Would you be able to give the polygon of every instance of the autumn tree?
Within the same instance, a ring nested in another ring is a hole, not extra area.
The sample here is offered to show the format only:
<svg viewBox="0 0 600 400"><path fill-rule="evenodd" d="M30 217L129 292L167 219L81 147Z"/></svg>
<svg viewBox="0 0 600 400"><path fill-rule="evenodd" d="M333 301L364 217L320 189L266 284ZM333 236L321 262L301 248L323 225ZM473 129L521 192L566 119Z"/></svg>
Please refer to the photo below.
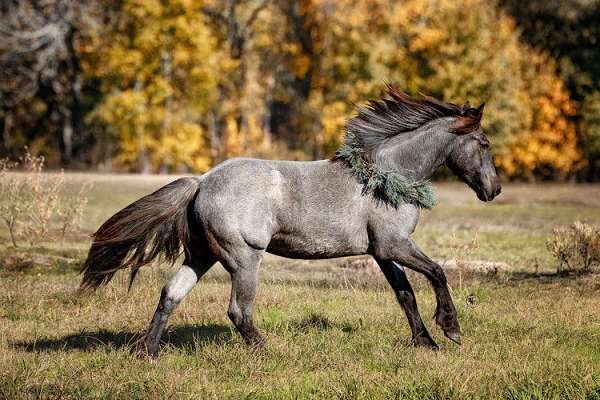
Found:
<svg viewBox="0 0 600 400"><path fill-rule="evenodd" d="M577 109L573 119L577 125L581 148L588 166L580 172L580 177L592 181L600 180L600 124L598 118L600 107L600 47L598 43L600 36L600 0L533 0L527 1L501 0L500 4L505 7L514 18L522 32L521 40L547 52L555 59L560 76L564 79L571 96L575 100Z"/></svg>
<svg viewBox="0 0 600 400"><path fill-rule="evenodd" d="M215 41L199 8L198 2L181 0L168 2L125 0L110 12L109 22L94 34L82 49L85 61L84 66L88 79L99 79L104 98L89 117L104 126L118 142L117 162L130 169L142 172L158 171L205 170L211 165L210 144L207 139L202 123L204 113L213 101L218 76L215 64Z"/></svg>
<svg viewBox="0 0 600 400"><path fill-rule="evenodd" d="M220 78L217 85L217 100L209 110L207 117L207 123L212 141L213 153L218 160L242 154L251 154L262 142L264 131L264 102L259 100L265 94L259 85L265 81L261 75L263 63L269 60L260 59L256 47L256 39L264 20L260 20L268 12L269 0L237 0L209 1L200 7L200 11L205 15L220 48L218 64Z"/></svg>

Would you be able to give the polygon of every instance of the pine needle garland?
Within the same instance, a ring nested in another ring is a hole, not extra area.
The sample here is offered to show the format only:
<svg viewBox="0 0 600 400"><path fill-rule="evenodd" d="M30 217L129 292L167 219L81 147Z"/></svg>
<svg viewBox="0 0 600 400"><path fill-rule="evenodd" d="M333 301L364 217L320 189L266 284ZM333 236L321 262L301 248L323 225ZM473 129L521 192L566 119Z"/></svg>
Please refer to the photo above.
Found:
<svg viewBox="0 0 600 400"><path fill-rule="evenodd" d="M409 203L424 209L431 209L436 203L435 195L431 184L428 180L416 181L404 176L397 172L391 171L382 171L380 167L365 160L364 156L364 151L360 143L355 136L348 134L345 143L336 151L336 158L344 160L351 170L353 174L363 186L363 194L371 193L396 208L403 204Z"/></svg>

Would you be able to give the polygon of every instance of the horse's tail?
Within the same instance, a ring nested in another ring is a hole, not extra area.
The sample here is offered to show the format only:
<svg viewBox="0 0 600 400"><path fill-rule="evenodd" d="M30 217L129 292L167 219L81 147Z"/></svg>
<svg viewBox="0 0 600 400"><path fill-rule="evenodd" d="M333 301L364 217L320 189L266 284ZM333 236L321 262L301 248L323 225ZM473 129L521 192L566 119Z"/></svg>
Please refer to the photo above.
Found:
<svg viewBox="0 0 600 400"><path fill-rule="evenodd" d="M199 188L199 181L194 178L181 178L136 201L110 217L93 235L94 239L82 270L83 275L81 290L94 289L109 282L118 269L132 268L130 286L138 270L149 263L162 253L167 260L173 263L179 257L181 245L188 246L190 234L188 222L188 212Z"/></svg>

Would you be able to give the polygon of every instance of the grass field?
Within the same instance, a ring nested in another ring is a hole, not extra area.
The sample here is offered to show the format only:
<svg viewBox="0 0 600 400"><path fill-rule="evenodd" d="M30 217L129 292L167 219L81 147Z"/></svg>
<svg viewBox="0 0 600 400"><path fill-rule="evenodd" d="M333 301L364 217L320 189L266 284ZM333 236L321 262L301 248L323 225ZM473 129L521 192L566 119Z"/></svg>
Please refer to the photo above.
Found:
<svg viewBox="0 0 600 400"><path fill-rule="evenodd" d="M421 277L411 273L421 311L441 350L436 352L413 348L409 343L410 333L405 318L381 275L344 267L348 260L300 261L267 256L261 270L261 282L255 308L257 323L269 342L264 351L245 347L226 316L230 284L221 266L215 266L173 314L160 357L153 361L137 358L130 351L154 312L160 289L174 269L163 266L142 270L131 294L126 294L126 275L118 275L113 283L92 295L77 295L78 270L90 242L86 235L34 248L10 249L5 231L0 236L0 398L272 398L280 398L535 399L600 399L600 275L561 276L543 244L554 227L580 219L600 225L600 186L544 185L507 185L495 203L481 204L465 186L458 184L437 184L440 206L424 214L414 236L428 254L442 262L448 259L498 261L509 265L511 271L485 275L464 270L447 271L463 332L462 347L445 340L431 319L435 306L432 291ZM173 179L169 177L142 177L74 174L72 188L88 180L94 180L84 225L87 234L127 203Z"/></svg>

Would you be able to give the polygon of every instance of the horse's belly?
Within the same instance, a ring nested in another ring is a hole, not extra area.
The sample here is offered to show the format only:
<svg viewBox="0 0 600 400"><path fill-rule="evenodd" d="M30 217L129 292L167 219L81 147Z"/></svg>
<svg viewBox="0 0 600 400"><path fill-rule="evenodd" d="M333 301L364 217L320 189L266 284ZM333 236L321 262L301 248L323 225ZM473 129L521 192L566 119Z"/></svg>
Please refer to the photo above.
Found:
<svg viewBox="0 0 600 400"><path fill-rule="evenodd" d="M267 252L280 256L292 258L311 259L332 258L363 254L367 253L368 245L368 240L366 236L362 239L362 235L354 235L351 237L343 235L337 235L333 234L328 236L309 236L290 233L279 233L274 235L267 248Z"/></svg>

